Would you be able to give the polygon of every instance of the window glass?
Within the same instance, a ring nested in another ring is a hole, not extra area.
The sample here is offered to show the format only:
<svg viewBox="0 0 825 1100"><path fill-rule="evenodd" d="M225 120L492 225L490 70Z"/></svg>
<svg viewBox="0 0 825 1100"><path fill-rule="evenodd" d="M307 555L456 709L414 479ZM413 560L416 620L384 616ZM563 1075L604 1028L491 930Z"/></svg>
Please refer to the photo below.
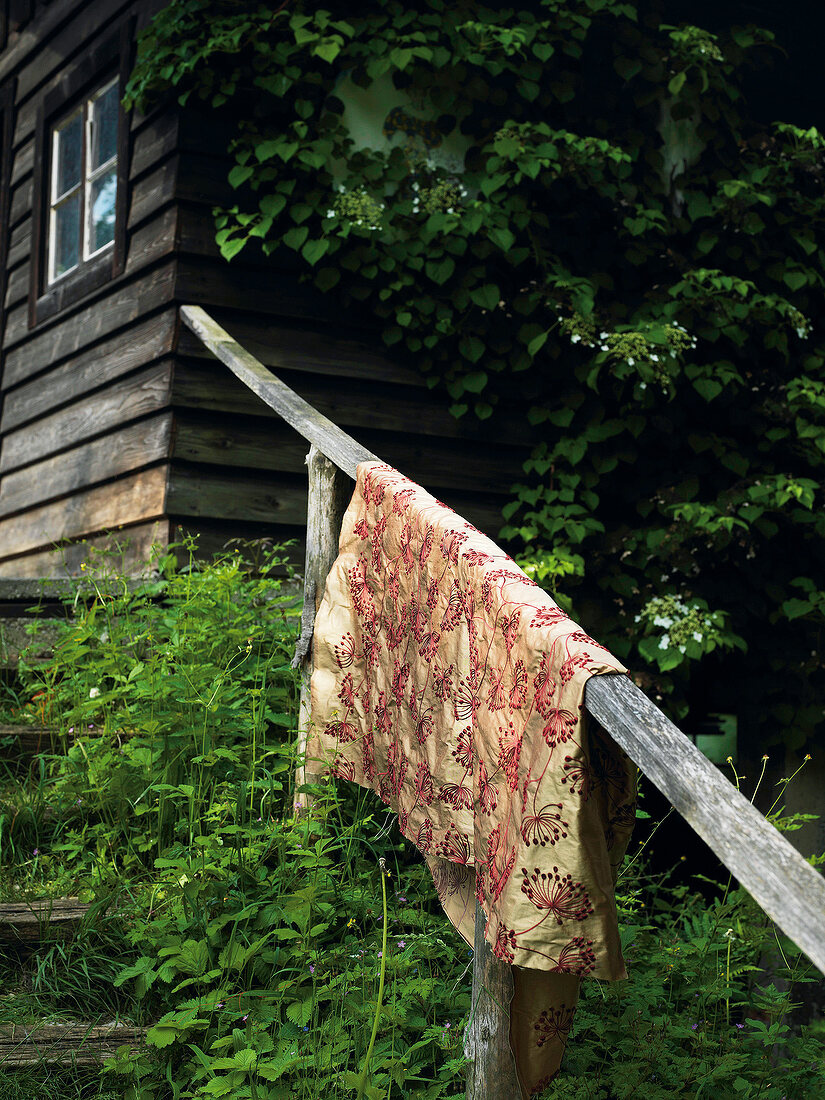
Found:
<svg viewBox="0 0 825 1100"><path fill-rule="evenodd" d="M117 146L119 111L119 81L113 80L87 97L77 111L52 129L52 169L49 204L48 283L56 281L114 243L117 202Z"/></svg>
<svg viewBox="0 0 825 1100"><path fill-rule="evenodd" d="M116 172L114 169L92 181L89 205L90 211L89 244L88 249L89 253L95 252L114 240L117 180Z"/></svg>
<svg viewBox="0 0 825 1100"><path fill-rule="evenodd" d="M53 212L53 234L52 239L53 261L52 280L61 277L79 264L79 235L81 194L77 193L66 201Z"/></svg>
<svg viewBox="0 0 825 1100"><path fill-rule="evenodd" d="M91 102L91 171L95 170L113 158L117 152L118 86L115 82Z"/></svg>
<svg viewBox="0 0 825 1100"><path fill-rule="evenodd" d="M82 113L78 112L55 133L55 156L54 199L58 199L80 183L82 168Z"/></svg>

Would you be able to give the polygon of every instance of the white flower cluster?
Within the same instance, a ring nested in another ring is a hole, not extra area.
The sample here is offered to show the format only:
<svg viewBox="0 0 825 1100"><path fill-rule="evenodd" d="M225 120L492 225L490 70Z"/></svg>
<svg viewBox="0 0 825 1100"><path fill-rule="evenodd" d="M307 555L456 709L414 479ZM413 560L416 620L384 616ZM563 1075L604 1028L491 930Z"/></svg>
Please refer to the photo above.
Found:
<svg viewBox="0 0 825 1100"><path fill-rule="evenodd" d="M365 228L371 231L377 231L381 229L380 221L382 212L386 209L386 204L375 199L362 187L355 191L347 191L344 185L338 184L336 188L338 195L333 206L327 210L326 217L349 220L350 224L359 228Z"/></svg>
<svg viewBox="0 0 825 1100"><path fill-rule="evenodd" d="M423 211L427 214L442 212L455 215L457 206L462 206L469 193L467 189L458 178L449 178L437 181L432 187L422 188L417 180L410 185L413 192L412 210L415 215Z"/></svg>
<svg viewBox="0 0 825 1100"><path fill-rule="evenodd" d="M659 650L677 649L681 654L686 653L687 643L691 639L700 645L708 637L717 632L710 613L695 605L689 605L677 596L669 595L653 598L647 603L640 614L635 616L635 623L645 622L662 630L658 645Z"/></svg>

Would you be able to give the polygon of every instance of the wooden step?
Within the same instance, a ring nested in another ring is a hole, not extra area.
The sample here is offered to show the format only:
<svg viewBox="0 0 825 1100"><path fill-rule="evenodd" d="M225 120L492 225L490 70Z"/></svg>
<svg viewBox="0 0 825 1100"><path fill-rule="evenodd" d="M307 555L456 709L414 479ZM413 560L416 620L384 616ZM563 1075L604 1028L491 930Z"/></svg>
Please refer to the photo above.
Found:
<svg viewBox="0 0 825 1100"><path fill-rule="evenodd" d="M94 1064L114 1055L120 1046L128 1044L135 1052L142 1044L147 1029L122 1025L95 1026L80 1024L64 1025L0 1025L0 1064L2 1068L28 1066L44 1063L68 1065Z"/></svg>
<svg viewBox="0 0 825 1100"><path fill-rule="evenodd" d="M7 942L12 941L29 945L38 943L47 934L49 939L67 939L71 937L90 906L72 897L39 899L10 903L0 903L0 939Z"/></svg>
<svg viewBox="0 0 825 1100"><path fill-rule="evenodd" d="M60 739L57 731L49 727L29 725L0 725L0 758L13 760L27 758L42 752L46 753L53 752L53 747L60 746ZM66 733L67 738L71 740L73 735Z"/></svg>

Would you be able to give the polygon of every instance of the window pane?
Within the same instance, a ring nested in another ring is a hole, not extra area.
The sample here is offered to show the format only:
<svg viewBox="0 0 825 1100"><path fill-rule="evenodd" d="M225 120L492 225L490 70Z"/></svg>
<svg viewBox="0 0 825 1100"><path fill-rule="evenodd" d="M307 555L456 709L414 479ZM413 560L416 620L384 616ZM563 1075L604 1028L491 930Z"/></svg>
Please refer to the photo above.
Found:
<svg viewBox="0 0 825 1100"><path fill-rule="evenodd" d="M114 240L117 181L116 170L114 169L95 180L91 185L90 212L89 253L95 252Z"/></svg>
<svg viewBox="0 0 825 1100"><path fill-rule="evenodd" d="M118 86L117 82L92 102L91 172L115 156L117 149L118 102Z"/></svg>
<svg viewBox="0 0 825 1100"><path fill-rule="evenodd" d="M56 160L55 179L55 188L52 198L55 200L78 184L81 178L82 142L82 120L80 112L55 133L55 156Z"/></svg>
<svg viewBox="0 0 825 1100"><path fill-rule="evenodd" d="M51 281L78 265L79 257L80 195L78 193L52 212L52 241L53 247Z"/></svg>

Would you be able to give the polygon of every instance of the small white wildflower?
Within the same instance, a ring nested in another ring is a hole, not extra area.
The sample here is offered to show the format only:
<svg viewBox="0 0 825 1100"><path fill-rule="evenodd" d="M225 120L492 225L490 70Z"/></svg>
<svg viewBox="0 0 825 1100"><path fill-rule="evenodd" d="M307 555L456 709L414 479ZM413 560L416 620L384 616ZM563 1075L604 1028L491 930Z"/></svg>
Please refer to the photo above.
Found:
<svg viewBox="0 0 825 1100"><path fill-rule="evenodd" d="M641 382L638 387L642 390L646 390L647 386L647 382Z"/></svg>
<svg viewBox="0 0 825 1100"><path fill-rule="evenodd" d="M670 638L667 633L662 635L659 644L659 649L664 650L668 649L670 645Z"/></svg>
<svg viewBox="0 0 825 1100"><path fill-rule="evenodd" d="M573 334L571 337L571 342L575 344L576 343L580 342L581 338L582 337L578 334Z"/></svg>
<svg viewBox="0 0 825 1100"><path fill-rule="evenodd" d="M703 639L703 635L698 631L694 631L692 635L693 639L698 643L701 643Z"/></svg>
<svg viewBox="0 0 825 1100"><path fill-rule="evenodd" d="M333 209L328 209L326 215L327 218L331 218L335 216L335 210Z"/></svg>
<svg viewBox="0 0 825 1100"><path fill-rule="evenodd" d="M627 361L627 365L632 368L635 364L635 359L631 357Z"/></svg>
<svg viewBox="0 0 825 1100"><path fill-rule="evenodd" d="M96 687L92 687L89 692L89 698L92 699L96 698L100 696L100 689Z"/></svg>

